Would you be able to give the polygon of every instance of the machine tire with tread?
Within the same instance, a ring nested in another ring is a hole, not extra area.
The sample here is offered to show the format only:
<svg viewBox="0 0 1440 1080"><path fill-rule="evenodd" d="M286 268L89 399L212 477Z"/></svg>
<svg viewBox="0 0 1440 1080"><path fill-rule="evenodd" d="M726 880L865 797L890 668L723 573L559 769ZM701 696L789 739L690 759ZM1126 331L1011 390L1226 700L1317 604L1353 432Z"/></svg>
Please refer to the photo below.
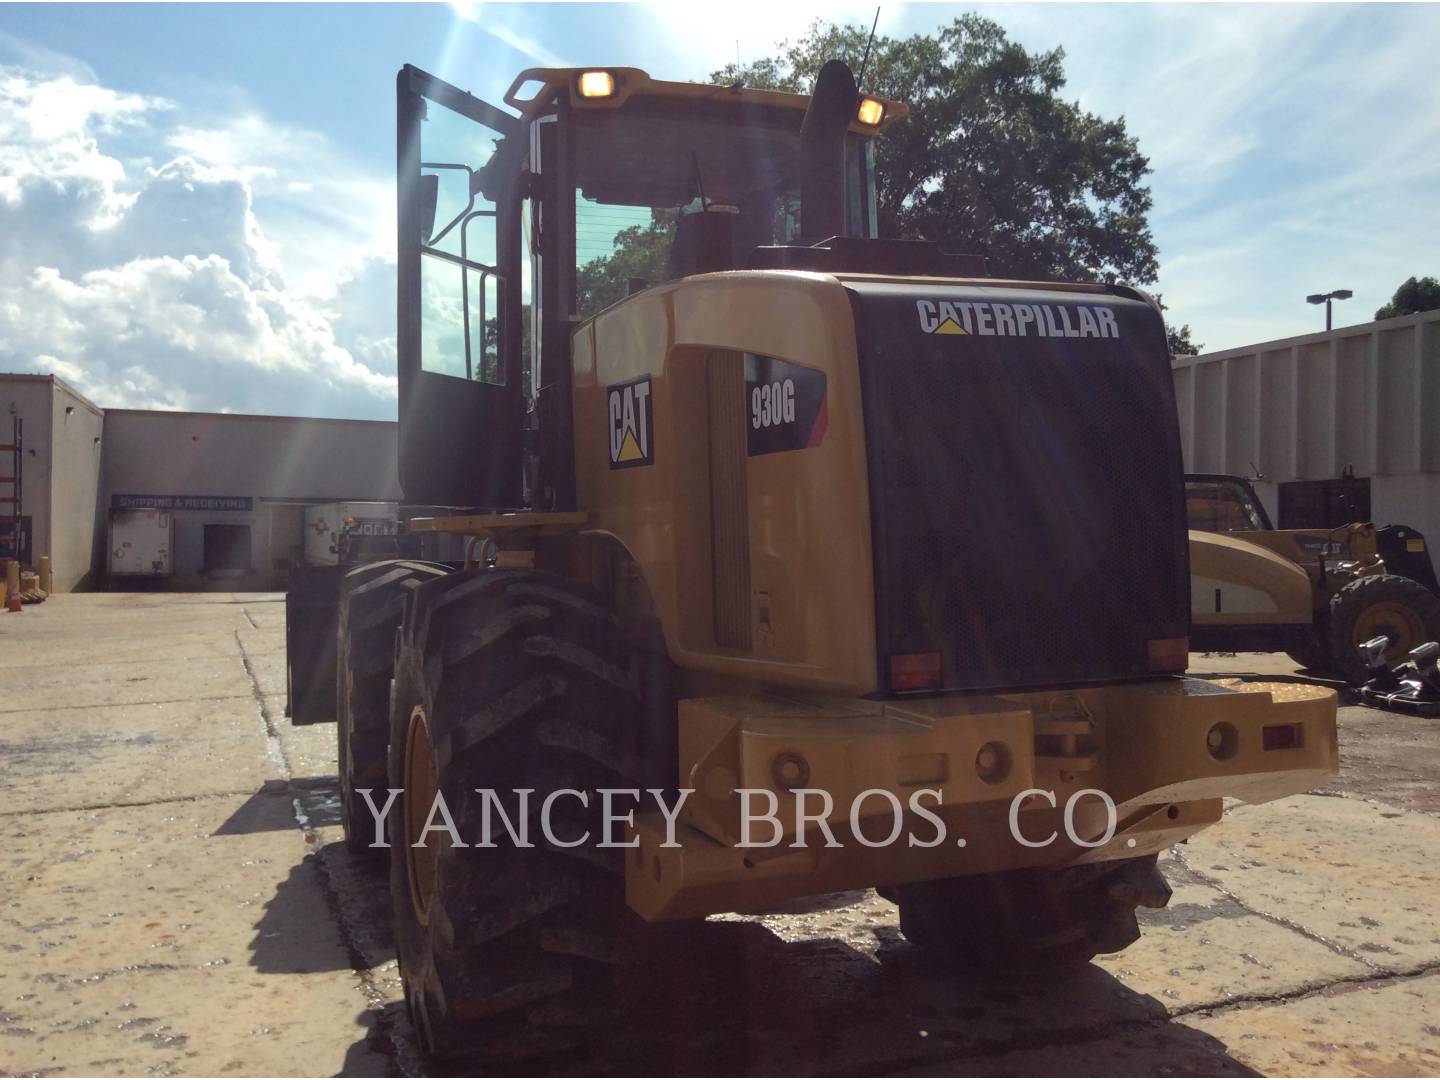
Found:
<svg viewBox="0 0 1440 1080"><path fill-rule="evenodd" d="M337 751L343 827L346 845L351 852L364 855L383 855L383 849L373 849L374 831L373 815L355 789L373 789L378 806L384 806L390 727L390 685L394 661L395 631L400 622L405 598L418 584L451 572L445 565L415 560L385 560L356 567L347 573L342 587L337 629Z"/></svg>
<svg viewBox="0 0 1440 1080"><path fill-rule="evenodd" d="M618 620L589 591L548 573L515 569L479 569L427 583L417 590L400 635L390 747L390 785L406 789L391 818L391 835L405 846L391 857L391 886L397 951L409 1013L426 1054L440 1062L524 1059L588 1043L614 1023L616 972L639 920L624 903L623 849L599 848L601 806L597 788L636 788L638 768L623 747L638 706ZM491 848L480 847L486 810L478 788L499 791L507 817L519 824L518 789L530 789L528 849L517 845L492 807ZM465 848L455 847L444 832L429 832L426 850L413 848L435 803L435 792L441 793ZM573 848L553 845L540 828L541 799L560 788L589 793L588 807L571 795L555 801L551 818L555 840L570 844L588 829L592 839Z"/></svg>
<svg viewBox="0 0 1440 1080"><path fill-rule="evenodd" d="M1382 631L1390 634L1393 644L1386 657L1392 665L1405 657L1409 650L1428 641L1440 639L1440 599L1414 580L1391 574L1378 574L1361 577L1347 584L1332 596L1326 621L1326 636L1331 668L1353 686L1367 681L1368 673L1358 649L1360 642Z"/></svg>

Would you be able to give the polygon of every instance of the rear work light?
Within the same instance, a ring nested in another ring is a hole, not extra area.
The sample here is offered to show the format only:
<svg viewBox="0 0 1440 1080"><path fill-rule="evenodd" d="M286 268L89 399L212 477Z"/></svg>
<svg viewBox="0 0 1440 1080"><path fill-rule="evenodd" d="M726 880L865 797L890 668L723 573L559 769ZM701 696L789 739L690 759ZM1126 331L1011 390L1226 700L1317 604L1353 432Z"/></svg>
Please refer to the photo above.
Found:
<svg viewBox="0 0 1440 1080"><path fill-rule="evenodd" d="M612 96L615 92L616 84L614 75L606 71L587 71L579 75L577 89L582 98L604 98Z"/></svg>
<svg viewBox="0 0 1440 1080"><path fill-rule="evenodd" d="M898 691L937 689L942 686L942 666L940 652L892 655L889 659L889 686L891 690Z"/></svg>
<svg viewBox="0 0 1440 1080"><path fill-rule="evenodd" d="M1169 673L1184 672L1188 665L1189 644L1188 637L1152 639L1147 642L1146 651L1146 664L1148 672L1157 673Z"/></svg>
<svg viewBox="0 0 1440 1080"><path fill-rule="evenodd" d="M860 123L869 126L878 126L885 117L885 107L882 101L867 97L860 100L857 112L857 118Z"/></svg>

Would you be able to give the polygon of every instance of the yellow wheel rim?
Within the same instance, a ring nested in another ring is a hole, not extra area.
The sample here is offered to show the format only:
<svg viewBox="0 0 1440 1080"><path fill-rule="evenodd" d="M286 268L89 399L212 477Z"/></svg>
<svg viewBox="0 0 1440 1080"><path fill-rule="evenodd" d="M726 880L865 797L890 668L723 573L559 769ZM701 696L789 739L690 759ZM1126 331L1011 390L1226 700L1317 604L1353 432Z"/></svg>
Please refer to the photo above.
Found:
<svg viewBox="0 0 1440 1080"><path fill-rule="evenodd" d="M431 835L423 847L416 847L428 820L437 790L428 724L423 708L418 705L412 710L405 747L404 835L405 853L412 906L420 925L426 925L435 887L435 847L439 839Z"/></svg>
<svg viewBox="0 0 1440 1080"><path fill-rule="evenodd" d="M1383 634L1389 639L1390 645L1385 652L1385 659L1392 664L1404 658L1408 652L1424 640L1424 628L1418 615L1407 605L1388 601L1374 604L1364 610L1356 620L1353 639L1356 646Z"/></svg>

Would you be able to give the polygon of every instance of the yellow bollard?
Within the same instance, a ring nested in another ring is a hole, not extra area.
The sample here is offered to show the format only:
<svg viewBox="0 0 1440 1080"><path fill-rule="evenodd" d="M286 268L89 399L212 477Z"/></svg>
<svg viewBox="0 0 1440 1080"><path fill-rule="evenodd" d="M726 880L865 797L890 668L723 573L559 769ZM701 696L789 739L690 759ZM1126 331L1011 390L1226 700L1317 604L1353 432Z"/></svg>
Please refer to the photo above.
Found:
<svg viewBox="0 0 1440 1080"><path fill-rule="evenodd" d="M39 557L38 568L39 587L47 596L51 591L52 579L50 557L47 555Z"/></svg>

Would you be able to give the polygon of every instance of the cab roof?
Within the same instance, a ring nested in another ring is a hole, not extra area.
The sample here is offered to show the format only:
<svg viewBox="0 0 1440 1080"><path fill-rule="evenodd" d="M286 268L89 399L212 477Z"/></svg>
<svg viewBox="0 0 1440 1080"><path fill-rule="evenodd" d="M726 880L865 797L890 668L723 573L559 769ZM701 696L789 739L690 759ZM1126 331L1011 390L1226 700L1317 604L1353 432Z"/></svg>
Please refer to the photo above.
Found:
<svg viewBox="0 0 1440 1080"><path fill-rule="evenodd" d="M520 72L505 93L504 102L528 121L544 113L563 95L575 109L617 109L633 97L643 96L713 102L725 102L804 111L810 104L810 95L746 87L742 84L723 86L701 83L658 80L639 68L593 66L560 68L531 68ZM850 125L850 131L871 137L908 113L908 106L904 103L862 94L861 99L870 98L885 107L879 124L862 124L857 117ZM613 92L603 97L581 96L579 86L581 75L604 72L613 78ZM520 97L520 91L532 82L541 84L530 96Z"/></svg>

